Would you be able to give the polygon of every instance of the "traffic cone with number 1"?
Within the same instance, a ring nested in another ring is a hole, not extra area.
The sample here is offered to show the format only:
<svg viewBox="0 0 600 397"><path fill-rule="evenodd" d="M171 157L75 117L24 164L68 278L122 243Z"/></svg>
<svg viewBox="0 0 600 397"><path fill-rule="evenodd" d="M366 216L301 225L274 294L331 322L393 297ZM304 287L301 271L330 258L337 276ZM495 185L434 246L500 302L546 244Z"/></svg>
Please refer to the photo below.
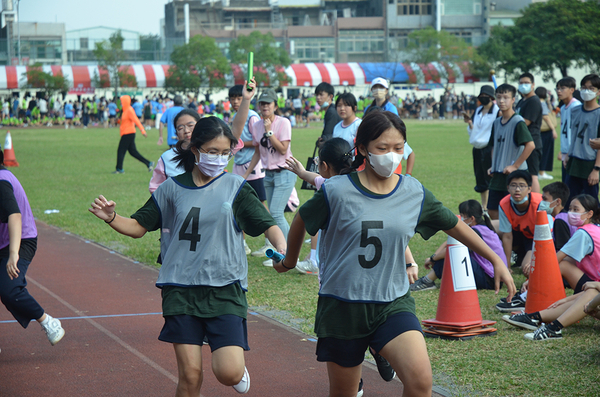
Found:
<svg viewBox="0 0 600 397"><path fill-rule="evenodd" d="M477 336L495 335L497 329L487 327L496 323L494 321L482 320L481 312L468 248L452 237L448 237L445 260L436 316L435 320L423 320L425 336L447 339L467 339Z"/></svg>
<svg viewBox="0 0 600 397"><path fill-rule="evenodd" d="M12 141L11 136L9 131L7 131L7 133L4 145L4 166L11 167L18 167L19 165L16 159L13 147L12 146Z"/></svg>

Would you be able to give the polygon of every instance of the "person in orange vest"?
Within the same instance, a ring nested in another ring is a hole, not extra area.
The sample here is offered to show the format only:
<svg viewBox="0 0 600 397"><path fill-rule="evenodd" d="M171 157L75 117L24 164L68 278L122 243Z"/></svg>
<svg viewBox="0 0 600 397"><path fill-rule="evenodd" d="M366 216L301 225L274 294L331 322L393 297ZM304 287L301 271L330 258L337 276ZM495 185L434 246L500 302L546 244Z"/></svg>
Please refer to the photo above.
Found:
<svg viewBox="0 0 600 397"><path fill-rule="evenodd" d="M536 218L536 214L542 201L542 195L539 193L532 192L532 177L526 170L515 170L507 176L507 187L509 195L504 197L500 202L499 209L499 232L502 241L505 254L507 259L511 258L511 254L513 251L518 255L514 266L519 266L523 269L527 269L531 259ZM549 224L552 230L553 220L551 215L548 215Z"/></svg>
<svg viewBox="0 0 600 397"><path fill-rule="evenodd" d="M147 137L146 131L136 115L134 110L131 106L131 99L129 95L121 95L122 113L120 127L120 133L121 137L118 148L116 169L112 174L120 174L124 173L123 166L123 161L126 153L128 152L135 158L146 165L149 172L152 172L155 164L143 157L136 149L135 142L136 126L140 129L143 136Z"/></svg>

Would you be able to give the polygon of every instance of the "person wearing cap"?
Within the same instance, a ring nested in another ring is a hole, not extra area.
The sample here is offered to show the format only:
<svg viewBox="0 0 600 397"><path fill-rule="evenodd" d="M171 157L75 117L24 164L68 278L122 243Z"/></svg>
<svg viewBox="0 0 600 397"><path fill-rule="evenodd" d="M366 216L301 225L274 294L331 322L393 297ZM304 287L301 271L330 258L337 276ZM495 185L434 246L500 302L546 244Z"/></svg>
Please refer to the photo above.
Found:
<svg viewBox="0 0 600 397"><path fill-rule="evenodd" d="M247 178L260 160L265 170L264 185L268 207L269 211L286 238L290 227L284 215L284 211L295 184L297 176L286 168L286 160L292 157L291 144L292 129L289 119L276 115L278 97L273 89L265 89L257 99L262 119L248 126L250 131L255 149L252 159L243 177ZM273 262L269 259L262 264L273 267Z"/></svg>
<svg viewBox="0 0 600 397"><path fill-rule="evenodd" d="M381 108L386 111L389 111L397 115L398 115L398 111L395 105L389 102L389 97L388 93L389 85L386 79L380 77L376 77L371 83L371 92L374 98L373 102L365 108L365 115L368 108L372 105L377 106Z"/></svg>
<svg viewBox="0 0 600 397"><path fill-rule="evenodd" d="M178 140L177 133L175 129L174 120L177 115L184 109L182 106L183 100L180 95L175 95L173 102L173 106L167 109L162 115L160 119L159 132L159 138L157 144L159 146L163 144L163 131L164 125L167 125L167 142L169 147L173 147L177 144Z"/></svg>
<svg viewBox="0 0 600 397"><path fill-rule="evenodd" d="M484 209L487 207L488 195L488 190L491 177L488 173L492 163L492 147L489 143L493 123L499 115L499 107L494 103L495 93L493 86L485 85L481 87L478 97L478 101L482 104L476 109L472 118L463 112L464 121L468 124L467 130L469 135L469 142L473 147L473 167L475 175L476 183L474 190L481 194L481 203Z"/></svg>

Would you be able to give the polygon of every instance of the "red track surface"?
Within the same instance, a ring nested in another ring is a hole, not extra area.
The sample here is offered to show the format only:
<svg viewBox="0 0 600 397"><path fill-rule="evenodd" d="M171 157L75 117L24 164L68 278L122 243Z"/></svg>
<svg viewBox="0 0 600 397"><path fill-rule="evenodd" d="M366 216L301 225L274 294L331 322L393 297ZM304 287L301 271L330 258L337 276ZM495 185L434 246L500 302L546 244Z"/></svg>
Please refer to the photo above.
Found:
<svg viewBox="0 0 600 397"><path fill-rule="evenodd" d="M61 319L66 334L62 341L52 348L37 322L32 322L25 331L15 321L4 307L0 305L0 396L174 396L177 379L177 367L171 345L158 341L157 337L162 325L160 291L154 285L158 274L157 270L133 262L94 244L38 222L39 241L37 253L27 275L30 292L50 315ZM249 313L248 320L250 351L244 355L251 378L250 396L328 396L328 383L325 364L316 361L315 342L305 335L259 314ZM387 383L380 378L375 367L365 362L363 369L365 396L383 396L400 395L403 386L397 380ZM204 347L204 381L201 394L206 397L238 395L233 389L219 384L210 370L210 348ZM94 318L88 316L108 316Z"/></svg>

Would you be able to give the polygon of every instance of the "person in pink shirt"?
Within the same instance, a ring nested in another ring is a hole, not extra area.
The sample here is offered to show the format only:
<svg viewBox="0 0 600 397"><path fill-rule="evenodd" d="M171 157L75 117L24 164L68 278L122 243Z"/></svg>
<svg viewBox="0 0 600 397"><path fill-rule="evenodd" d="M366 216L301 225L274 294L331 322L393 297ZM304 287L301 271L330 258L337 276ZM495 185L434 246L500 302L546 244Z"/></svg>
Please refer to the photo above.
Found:
<svg viewBox="0 0 600 397"><path fill-rule="evenodd" d="M286 238L289 230L289 225L284 216L284 211L297 179L296 175L285 168L287 159L292 157L291 144L292 129L290 121L286 118L275 115L277 108L277 95L271 88L263 91L258 100L262 119L249 126L255 148L255 152L244 178L246 178L260 159L265 170L264 184L269 211L277 223ZM267 266L272 266L272 261L268 260L263 263Z"/></svg>

